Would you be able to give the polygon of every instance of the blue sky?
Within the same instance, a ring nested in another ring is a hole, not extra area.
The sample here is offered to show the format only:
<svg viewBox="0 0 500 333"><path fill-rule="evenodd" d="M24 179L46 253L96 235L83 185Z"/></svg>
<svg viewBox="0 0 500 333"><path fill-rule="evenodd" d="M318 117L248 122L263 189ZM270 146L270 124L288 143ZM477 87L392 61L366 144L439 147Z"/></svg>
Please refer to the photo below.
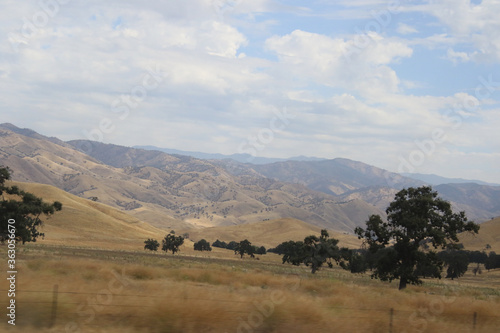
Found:
<svg viewBox="0 0 500 333"><path fill-rule="evenodd" d="M308 1L242 0L125 1L93 1L47 0L22 2L5 0L0 15L0 81L1 121L33 129L43 134L64 139L90 139L125 145L153 145L184 150L225 153L250 153L257 156L282 157L304 155L328 158L342 157L365 162L391 171L428 173L500 183L500 33L500 23L495 13L500 12L500 0L389 1L373 0Z"/></svg>

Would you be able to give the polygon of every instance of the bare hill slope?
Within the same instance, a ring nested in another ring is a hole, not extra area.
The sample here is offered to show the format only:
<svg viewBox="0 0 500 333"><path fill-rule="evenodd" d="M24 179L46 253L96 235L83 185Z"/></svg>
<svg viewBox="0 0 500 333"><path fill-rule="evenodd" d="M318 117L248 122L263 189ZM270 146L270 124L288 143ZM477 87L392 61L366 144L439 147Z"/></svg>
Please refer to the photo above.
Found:
<svg viewBox="0 0 500 333"><path fill-rule="evenodd" d="M267 248L274 247L285 241L292 240L297 241L302 240L307 236L320 234L321 228L312 225L296 219L290 218L283 218L274 220L251 223L252 224L242 224L237 226L215 227L197 230L189 230L189 238L194 241L205 239L211 243L218 239L225 242L236 241L247 239L255 245L264 246ZM358 248L361 243L355 236L333 231L330 231L330 237L335 238L340 240L340 246L345 246L353 248Z"/></svg>
<svg viewBox="0 0 500 333"><path fill-rule="evenodd" d="M498 255L500 252L500 217L497 217L481 224L479 232L477 235L466 233L460 235L460 240L464 245L466 250L477 250L481 251L485 250L488 254L491 251L495 251ZM486 249L486 245L490 245L491 249Z"/></svg>
<svg viewBox="0 0 500 333"><path fill-rule="evenodd" d="M236 175L222 167L194 158L97 143L86 146L90 156L67 144L62 144L27 131L16 131L0 126L0 165L7 165L14 171L13 180L49 184L84 198L94 198L100 202L122 210L155 226L169 230L213 226L233 225L287 217L299 219L318 226L334 230L351 231L358 225L363 225L369 215L382 213L379 209L361 200L356 199L347 201L340 200L330 195L312 190L302 185L286 183L264 177L256 172L247 172ZM106 163L96 158L105 159ZM31 134L25 137L24 132Z"/></svg>
<svg viewBox="0 0 500 333"><path fill-rule="evenodd" d="M33 193L48 202L59 201L63 204L63 210L46 219L41 231L47 235L36 243L56 245L85 246L107 248L132 249L137 250L142 248L144 240L148 238L163 238L165 231L158 229L123 212L106 205L81 198L49 185L18 182L11 182L24 190Z"/></svg>

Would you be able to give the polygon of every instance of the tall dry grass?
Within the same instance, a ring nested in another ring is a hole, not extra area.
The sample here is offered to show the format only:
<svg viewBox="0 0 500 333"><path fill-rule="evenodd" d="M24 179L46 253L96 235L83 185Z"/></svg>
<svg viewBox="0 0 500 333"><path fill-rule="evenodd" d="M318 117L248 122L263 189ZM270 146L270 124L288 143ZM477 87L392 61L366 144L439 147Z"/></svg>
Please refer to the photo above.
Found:
<svg viewBox="0 0 500 333"><path fill-rule="evenodd" d="M0 330L30 332L213 332L271 332L276 333L311 332L388 332L391 320L390 313L393 308L392 326L393 332L469 332L472 328L474 311L476 314L476 332L497 332L500 325L500 294L498 288L484 288L481 284L462 287L458 282L442 281L398 291L395 284L383 283L335 269L320 271L316 276L299 267L245 260L212 260L204 258L186 259L161 256L145 257L126 252L109 255L96 255L92 258L33 250L20 254L17 287L17 325L13 329L1 322ZM57 318L54 327L50 328L52 317L53 286L58 284ZM2 280L0 287L5 291L6 283Z"/></svg>

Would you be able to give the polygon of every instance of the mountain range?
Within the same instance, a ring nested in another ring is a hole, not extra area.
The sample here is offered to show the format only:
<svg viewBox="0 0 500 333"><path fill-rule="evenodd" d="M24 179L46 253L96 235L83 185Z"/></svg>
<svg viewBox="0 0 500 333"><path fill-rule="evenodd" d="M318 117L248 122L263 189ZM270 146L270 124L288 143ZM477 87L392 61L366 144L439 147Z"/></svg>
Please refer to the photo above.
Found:
<svg viewBox="0 0 500 333"><path fill-rule="evenodd" d="M272 158L253 156L249 154L235 154L227 155L216 153L208 153L200 152L184 151L175 149L165 148L155 147L157 146L146 145L148 146L134 146L133 148L148 150L160 151L168 154L172 154L188 156L194 157L200 159L207 159L211 160L218 159L230 159L242 163L249 163L250 160L252 164L267 164L276 162L280 162L289 160L296 161L316 161L325 160L325 159L314 157L298 156L287 158Z"/></svg>
<svg viewBox="0 0 500 333"><path fill-rule="evenodd" d="M81 197L94 200L124 211L141 220L163 229L197 229L216 226L228 226L284 218L292 218L307 222L315 226L350 233L357 226L363 226L370 214L384 215L384 211L396 192L403 187L423 185L427 182L403 176L359 162L339 158L331 160L314 159L310 160L281 161L265 164L244 163L229 159L201 159L188 156L82 140L64 142L56 138L49 138L28 129L22 129L10 124L0 124L0 165L8 166L14 171L13 180L49 184ZM481 222L500 215L500 187L469 183L433 186L443 198L450 201L455 209L465 210L470 219Z"/></svg>

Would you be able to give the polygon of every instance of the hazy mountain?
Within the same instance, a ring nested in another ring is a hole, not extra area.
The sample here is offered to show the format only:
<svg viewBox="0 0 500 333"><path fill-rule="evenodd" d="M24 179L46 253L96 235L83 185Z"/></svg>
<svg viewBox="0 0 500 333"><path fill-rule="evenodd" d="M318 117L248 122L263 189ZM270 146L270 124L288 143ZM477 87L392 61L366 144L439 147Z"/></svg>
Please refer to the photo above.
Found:
<svg viewBox="0 0 500 333"><path fill-rule="evenodd" d="M148 145L149 146L134 146L133 148L143 149L148 150L154 150L163 152L169 154L173 154L189 156L194 157L199 159L218 160L231 159L238 162L242 163L261 164L266 164L289 160L296 161L320 161L325 159L314 157L298 156L284 159L282 158L277 158L255 157L251 155L247 154L235 154L227 155L215 153L210 153L196 152L176 150L177 149L161 148L157 147Z"/></svg>
<svg viewBox="0 0 500 333"><path fill-rule="evenodd" d="M363 225L370 214L382 214L400 187L419 186L424 182L409 178L359 162L343 159L316 161L289 161L258 165L240 163L233 160L204 160L182 155L173 155L162 152L80 140L65 143L55 138L49 138L29 130L16 128L12 125L1 125L0 130L0 164L13 168L15 180L50 184L85 198L95 197L98 201L128 212L138 218L163 228L192 228L231 225L288 217L302 220L317 226L342 231L352 231L355 226ZM472 184L455 184L435 187L443 198L452 202L455 208L465 210L470 219L480 222L500 215L499 192L500 187Z"/></svg>
<svg viewBox="0 0 500 333"><path fill-rule="evenodd" d="M471 183L467 183L463 184L445 184L432 187L443 197L452 202L456 209L466 211L470 218L480 221L488 220L495 217L500 216L500 186L490 186Z"/></svg>
<svg viewBox="0 0 500 333"><path fill-rule="evenodd" d="M411 178L422 181L430 185L452 184L455 183L475 183L481 185L500 186L499 184L490 183L478 180L471 180L459 178L448 178L432 174L405 173L402 173L403 176Z"/></svg>
<svg viewBox="0 0 500 333"><path fill-rule="evenodd" d="M288 182L303 184L311 189L334 195L340 195L366 187L382 186L399 189L411 186L421 186L423 182L402 176L398 174L394 173L359 162L341 158L337 158L332 160L316 161L293 161L279 162L271 164L251 166L253 169L265 176L270 178Z"/></svg>
<svg viewBox="0 0 500 333"><path fill-rule="evenodd" d="M69 145L59 145L41 137L27 136L2 128L0 132L0 164L8 166L14 171L13 179L53 185L84 198L93 198L100 202L125 211L134 216L162 228L185 228L232 225L286 217L296 218L314 225L340 231L352 231L355 226L363 225L369 215L381 213L377 208L361 200L341 202L335 197L312 190L300 184L292 184L270 179L255 172L245 172L235 176L225 169L206 161L184 156L161 153L93 142L76 141L70 143L85 148L89 156Z"/></svg>
<svg viewBox="0 0 500 333"><path fill-rule="evenodd" d="M24 128L19 128L16 126L10 123L4 123L0 124L0 129L3 129L8 130L21 135L36 139L45 140L64 146L69 146L65 142L57 138L53 137L47 137L36 132L30 129Z"/></svg>
<svg viewBox="0 0 500 333"><path fill-rule="evenodd" d="M239 167L257 172L269 178L304 185L311 189L336 196L340 200L347 202L351 200L362 200L384 211L399 190L403 188L420 186L429 184L423 181L407 177L368 165L364 163L340 158L332 160L306 162L302 161L292 161L280 162L264 165L244 165ZM500 187L475 184L455 184L451 186L433 186L441 196L452 203L456 210L465 210L470 219L481 222L500 215L500 206L496 204L500 198L498 191ZM218 161L222 165L228 161Z"/></svg>

